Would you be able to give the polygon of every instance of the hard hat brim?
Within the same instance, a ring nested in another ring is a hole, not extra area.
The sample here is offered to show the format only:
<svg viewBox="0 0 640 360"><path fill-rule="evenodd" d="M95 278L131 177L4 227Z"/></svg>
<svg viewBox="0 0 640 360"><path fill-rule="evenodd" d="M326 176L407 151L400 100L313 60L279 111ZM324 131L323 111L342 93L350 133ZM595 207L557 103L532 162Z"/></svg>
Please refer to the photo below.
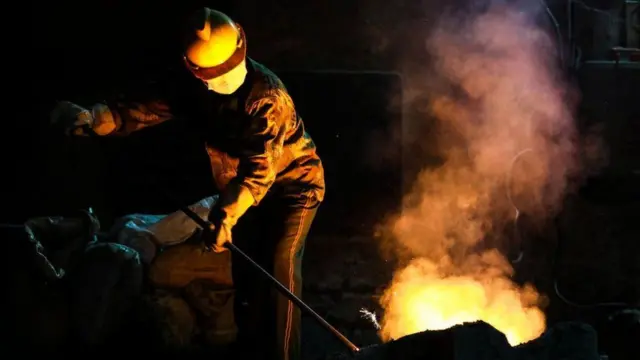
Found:
<svg viewBox="0 0 640 360"><path fill-rule="evenodd" d="M234 53L222 64L211 67L200 67L191 62L186 55L183 58L188 69L198 78L202 80L208 80L216 78L225 74L234 69L244 61L246 57L246 38L243 29L237 24L235 24L240 33L239 44Z"/></svg>

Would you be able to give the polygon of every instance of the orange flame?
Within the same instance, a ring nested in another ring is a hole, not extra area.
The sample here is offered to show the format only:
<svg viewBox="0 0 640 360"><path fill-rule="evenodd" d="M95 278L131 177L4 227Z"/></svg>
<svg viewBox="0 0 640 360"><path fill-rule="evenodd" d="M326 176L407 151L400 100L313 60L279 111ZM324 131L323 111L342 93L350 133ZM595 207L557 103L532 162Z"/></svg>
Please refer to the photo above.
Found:
<svg viewBox="0 0 640 360"><path fill-rule="evenodd" d="M425 330L442 330L458 324L480 320L490 324L503 333L511 345L520 344L538 337L545 330L545 316L537 306L538 293L530 285L518 289L507 276L488 277L458 276L443 276L439 274L433 264L425 259L419 258L396 274L393 284L387 290L382 300L383 306L387 309L381 325L381 337L386 341Z"/></svg>

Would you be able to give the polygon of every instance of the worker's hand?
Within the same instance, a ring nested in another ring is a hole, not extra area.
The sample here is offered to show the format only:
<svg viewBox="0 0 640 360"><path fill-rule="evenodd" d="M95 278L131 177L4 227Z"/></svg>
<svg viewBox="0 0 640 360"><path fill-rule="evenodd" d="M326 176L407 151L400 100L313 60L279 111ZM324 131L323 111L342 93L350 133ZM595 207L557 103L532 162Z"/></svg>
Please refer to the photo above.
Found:
<svg viewBox="0 0 640 360"><path fill-rule="evenodd" d="M214 236L214 243L212 249L214 252L219 253L228 250L224 244L232 242L232 235L231 226L224 223L222 223L215 227L213 234Z"/></svg>
<svg viewBox="0 0 640 360"><path fill-rule="evenodd" d="M65 133L69 135L87 136L92 135L104 136L110 134L117 129L116 119L108 106L101 103L94 104L91 109L86 109L76 104L66 101L62 101L57 104L51 114L51 120L52 124L62 127Z"/></svg>
<svg viewBox="0 0 640 360"><path fill-rule="evenodd" d="M61 101L56 104L50 115L51 124L62 128L67 135L89 136L89 130L94 126L94 118L91 111L69 101Z"/></svg>

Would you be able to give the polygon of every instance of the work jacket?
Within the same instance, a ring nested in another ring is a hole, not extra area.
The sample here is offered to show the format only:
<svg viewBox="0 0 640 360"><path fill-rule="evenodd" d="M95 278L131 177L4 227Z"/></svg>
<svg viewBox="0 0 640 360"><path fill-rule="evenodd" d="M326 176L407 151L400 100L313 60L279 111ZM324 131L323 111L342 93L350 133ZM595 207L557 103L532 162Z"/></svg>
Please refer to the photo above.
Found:
<svg viewBox="0 0 640 360"><path fill-rule="evenodd" d="M243 85L231 95L221 95L208 90L200 81L189 75L188 81L174 82L164 89L161 99L143 102L135 101L122 101L112 102L109 107L116 121L117 129L112 135L122 135L178 117L184 117L194 124L204 139L215 181L221 192L232 180L244 186L252 193L256 206L269 193L275 193L281 196L306 198L318 203L323 200L325 191L324 170L315 146L282 81L271 71L263 65L247 57L247 76ZM264 116L254 116L263 112Z"/></svg>

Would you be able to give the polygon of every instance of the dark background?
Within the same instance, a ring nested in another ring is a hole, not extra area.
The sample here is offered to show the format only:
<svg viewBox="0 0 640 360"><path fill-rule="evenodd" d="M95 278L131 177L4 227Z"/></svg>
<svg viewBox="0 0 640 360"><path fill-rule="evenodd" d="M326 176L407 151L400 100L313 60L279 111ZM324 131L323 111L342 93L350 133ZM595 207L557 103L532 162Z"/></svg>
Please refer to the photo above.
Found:
<svg viewBox="0 0 640 360"><path fill-rule="evenodd" d="M249 55L276 71L285 80L327 167L328 196L309 244L307 287L325 316L352 300L318 300L327 288L326 257L339 246L353 246L368 268L375 268L374 255L364 255L373 246L364 239L371 235L371 227L385 211L398 205L402 182L400 141L377 142L387 156L382 157L371 144L381 137L395 140L403 122L397 120L412 109L401 109L402 79L413 75L399 59L410 53L415 64L428 60L421 31L444 7L463 2L357 0L353 1L182 1L135 1L51 2L31 9L31 50L35 68L47 67L46 77L33 71L29 97L32 103L19 117L23 129L17 157L10 156L9 182L4 211L5 222L20 222L31 216L59 214L79 207L93 206L107 226L113 217L132 212L164 212L173 210L144 185L149 177L160 178L173 193L188 203L208 194L211 181L204 152L186 136L180 124L169 124L131 138L102 145L88 139L66 139L47 130L47 115L56 99L69 99L85 105L120 88L157 76L176 63L179 26L187 13L204 4L222 10L242 24L248 36ZM574 6L572 39L568 35L569 17L566 0L548 1L560 25L567 62L573 63L569 48L579 46L582 64L567 71L570 80L579 85L582 95L578 125L583 130L596 123L605 124L604 137L610 149L610 164L591 179L572 197L548 239L549 244L562 239L564 257L558 270L551 265L555 246L536 247L519 270L551 298L549 311L551 321L590 315L597 308L569 306L554 294L553 281L561 274L565 293L579 303L616 302L638 303L640 296L640 254L637 228L639 209L638 157L640 80L638 66L611 63L608 48L626 43L613 19L621 2L589 1ZM357 276L381 275L362 290L341 289L367 299L390 273L381 269ZM362 336L362 328L334 313L333 317L350 336ZM355 272L352 259L330 270L334 276L353 277ZM357 174L367 174L367 182L354 184ZM555 32L548 18L542 17L540 22Z"/></svg>

